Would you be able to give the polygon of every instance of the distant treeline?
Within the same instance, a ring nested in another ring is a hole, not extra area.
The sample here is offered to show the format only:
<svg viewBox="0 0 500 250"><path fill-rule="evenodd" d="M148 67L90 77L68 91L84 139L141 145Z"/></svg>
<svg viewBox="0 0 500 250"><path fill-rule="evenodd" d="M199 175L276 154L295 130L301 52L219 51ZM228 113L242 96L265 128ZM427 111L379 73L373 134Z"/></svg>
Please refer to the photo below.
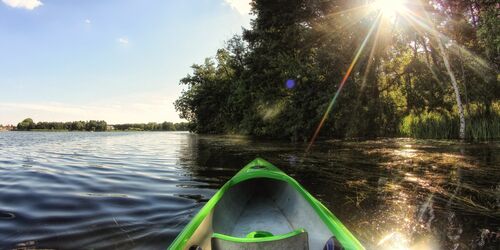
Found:
<svg viewBox="0 0 500 250"><path fill-rule="evenodd" d="M86 121L61 122L39 122L35 123L31 118L26 118L21 122L17 124L17 130L25 131L38 130L58 130L81 131L107 131L107 123L104 121L98 121L94 120Z"/></svg>
<svg viewBox="0 0 500 250"><path fill-rule="evenodd" d="M188 131L188 123L183 123L185 122L177 123L167 122L159 123L151 122L146 124L142 123L128 124L119 124L113 125L113 126L115 130L134 131Z"/></svg>
<svg viewBox="0 0 500 250"><path fill-rule="evenodd" d="M174 123L170 122L156 123L148 123L124 124L108 125L106 121L102 120L79 121L65 122L39 122L35 123L31 118L25 118L22 122L18 123L16 129L20 131L45 130L55 130L78 131L109 131L113 130L132 131L187 131L187 123Z"/></svg>

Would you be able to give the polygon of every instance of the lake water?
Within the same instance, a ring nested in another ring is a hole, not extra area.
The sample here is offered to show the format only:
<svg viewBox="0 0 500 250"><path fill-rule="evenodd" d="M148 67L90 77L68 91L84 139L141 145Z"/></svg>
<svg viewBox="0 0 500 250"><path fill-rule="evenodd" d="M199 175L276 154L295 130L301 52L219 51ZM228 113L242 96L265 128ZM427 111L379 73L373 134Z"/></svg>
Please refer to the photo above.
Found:
<svg viewBox="0 0 500 250"><path fill-rule="evenodd" d="M500 249L500 144L496 142L472 144L458 142L391 139L357 142L326 141L317 143L308 155L303 154L306 144L251 140L244 137L200 136L187 133L159 132L132 133L118 132L103 133L69 132L2 132L0 136L0 249L25 248L78 249L165 249L208 199L245 164L258 156L266 158L296 179L343 221L368 249L403 249L413 247L428 249Z"/></svg>

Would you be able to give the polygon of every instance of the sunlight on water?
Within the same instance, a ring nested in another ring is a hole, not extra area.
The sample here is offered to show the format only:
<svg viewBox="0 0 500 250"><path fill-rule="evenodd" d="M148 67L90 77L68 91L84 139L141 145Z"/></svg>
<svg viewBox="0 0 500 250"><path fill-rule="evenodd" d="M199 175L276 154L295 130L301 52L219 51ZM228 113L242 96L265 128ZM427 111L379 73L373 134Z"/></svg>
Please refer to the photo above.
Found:
<svg viewBox="0 0 500 250"><path fill-rule="evenodd" d="M401 234L397 232L393 232L383 237L383 239L378 242L377 246L381 247L385 249L403 250L410 249L407 247L408 243L405 237Z"/></svg>
<svg viewBox="0 0 500 250"><path fill-rule="evenodd" d="M399 155L403 157L410 158L412 158L416 156L416 150L412 149L400 149L402 150L397 150L396 149L395 154Z"/></svg>

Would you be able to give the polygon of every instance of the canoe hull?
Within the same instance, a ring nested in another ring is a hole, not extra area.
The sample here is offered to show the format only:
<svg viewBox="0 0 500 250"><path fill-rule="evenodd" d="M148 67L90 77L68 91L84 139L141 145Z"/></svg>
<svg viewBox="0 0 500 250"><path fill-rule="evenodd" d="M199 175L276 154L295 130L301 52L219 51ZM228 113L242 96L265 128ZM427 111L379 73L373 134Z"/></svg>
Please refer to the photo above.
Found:
<svg viewBox="0 0 500 250"><path fill-rule="evenodd" d="M339 220L292 178L265 160L258 158L247 165L220 189L200 211L179 235L168 249L187 249L198 246L202 249L212 249L214 234L223 235L242 240L247 239L250 232L262 231L275 235L282 235L299 230L306 230L309 249L322 249L333 236L346 249L364 249L357 239L345 228Z"/></svg>

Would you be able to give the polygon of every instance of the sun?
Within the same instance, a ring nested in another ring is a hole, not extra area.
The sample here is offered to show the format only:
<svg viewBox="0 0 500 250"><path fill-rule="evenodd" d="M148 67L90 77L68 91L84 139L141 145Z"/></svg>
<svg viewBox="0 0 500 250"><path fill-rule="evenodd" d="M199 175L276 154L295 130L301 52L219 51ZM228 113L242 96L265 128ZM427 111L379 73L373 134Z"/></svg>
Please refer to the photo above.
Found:
<svg viewBox="0 0 500 250"><path fill-rule="evenodd" d="M372 4L373 8L376 10L381 12L384 16L392 18L396 16L401 11L405 10L406 0L375 0Z"/></svg>

